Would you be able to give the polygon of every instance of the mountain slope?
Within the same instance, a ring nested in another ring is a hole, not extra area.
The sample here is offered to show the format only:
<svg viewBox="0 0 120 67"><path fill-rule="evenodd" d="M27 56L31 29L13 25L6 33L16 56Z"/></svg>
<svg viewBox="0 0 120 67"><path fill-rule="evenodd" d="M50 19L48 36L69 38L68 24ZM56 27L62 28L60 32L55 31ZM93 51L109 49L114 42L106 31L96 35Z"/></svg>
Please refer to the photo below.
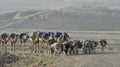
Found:
<svg viewBox="0 0 120 67"><path fill-rule="evenodd" d="M120 10L115 9L113 10L106 8L79 8L81 9L73 8L62 8L60 9L54 10L50 9L42 10L29 10L29 11L8 13L4 15L0 15L0 27L1 25L0 29L14 28L19 29L45 29L50 30L48 29L53 30L93 30L98 31L102 30L100 31L106 30L104 31L112 30L112 31L116 30L120 30Z"/></svg>

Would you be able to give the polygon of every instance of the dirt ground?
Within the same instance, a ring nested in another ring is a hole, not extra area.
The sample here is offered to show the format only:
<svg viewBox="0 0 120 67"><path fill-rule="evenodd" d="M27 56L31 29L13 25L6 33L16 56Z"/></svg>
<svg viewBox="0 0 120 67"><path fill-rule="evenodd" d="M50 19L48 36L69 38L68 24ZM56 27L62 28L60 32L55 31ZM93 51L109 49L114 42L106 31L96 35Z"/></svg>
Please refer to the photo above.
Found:
<svg viewBox="0 0 120 67"><path fill-rule="evenodd" d="M120 32L113 32L115 33L107 32L107 35L106 32L99 32L101 33L97 32L98 33L94 32L83 32L75 33L77 32L73 32L69 34L72 36L72 39L78 39L83 40L90 39L97 40L97 41L102 38L103 38L107 39L108 43L107 48L102 52L101 53L100 46L97 47L93 54L83 54L81 48L79 51L79 55L75 55L67 56L63 54L60 56L56 56L55 58L55 56L44 53L30 53L30 50L28 50L24 52L25 51L20 51L18 48L20 47L18 45L17 49L19 50L13 51L8 51L9 53L8 57L11 56L15 55L15 56L20 58L17 61L9 63L6 63L4 67L120 67L120 38L119 34ZM30 45L30 41L27 46L29 49L31 47L28 47ZM0 53L2 53L2 50L0 50L1 51ZM108 33L112 33L110 34Z"/></svg>
<svg viewBox="0 0 120 67"><path fill-rule="evenodd" d="M5 66L6 67L120 67L120 50L114 49L110 50L112 49L107 49L103 52L102 52L98 49L97 49L94 54L83 54L81 51L81 49L79 55L66 56L64 55L54 57L56 56L52 56L48 54L39 54L35 53L23 52L8 52L12 55L18 56L19 57L18 61L10 63L6 63Z"/></svg>

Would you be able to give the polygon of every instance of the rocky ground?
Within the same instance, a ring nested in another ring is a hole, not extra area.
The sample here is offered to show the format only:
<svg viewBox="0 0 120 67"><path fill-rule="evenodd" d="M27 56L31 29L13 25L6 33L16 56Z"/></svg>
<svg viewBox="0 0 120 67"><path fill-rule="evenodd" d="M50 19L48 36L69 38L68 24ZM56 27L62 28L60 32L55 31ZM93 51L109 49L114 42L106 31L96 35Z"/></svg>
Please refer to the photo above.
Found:
<svg viewBox="0 0 120 67"><path fill-rule="evenodd" d="M96 50L95 50L93 54L83 54L81 49L80 51L79 49L79 55L66 56L63 54L60 56L55 56L44 53L31 53L30 51L31 45L30 47L31 42L28 42L26 45L26 49L27 49L26 51L22 51L20 50L18 45L19 43L17 45L15 53L14 51L10 51L10 49L8 46L8 51L6 54L5 52L1 50L1 45L0 48L0 67L120 67L120 51L119 32L116 32L118 34L114 34L115 32L105 32L107 33L103 32L99 33L100 32L94 33L96 32L89 32L91 33L85 32L78 32L80 33L73 32L75 33L70 33L71 37L71 38L76 39L84 40L85 39L93 39L98 40L102 38L106 38L108 42L107 48L103 51L105 52L101 52L100 47L99 45ZM4 64L3 62L4 60ZM109 34L110 33L112 34Z"/></svg>
<svg viewBox="0 0 120 67"><path fill-rule="evenodd" d="M0 59L1 62L4 60L4 66L2 67L118 67L120 66L119 61L120 63L120 50L109 48L108 48L103 52L101 52L100 49L98 49L93 53L95 54L83 54L80 49L79 55L66 56L62 54L61 56L55 56L57 57L44 53L36 53L22 52L18 51L14 52L2 53ZM2 64L0 62L1 66Z"/></svg>

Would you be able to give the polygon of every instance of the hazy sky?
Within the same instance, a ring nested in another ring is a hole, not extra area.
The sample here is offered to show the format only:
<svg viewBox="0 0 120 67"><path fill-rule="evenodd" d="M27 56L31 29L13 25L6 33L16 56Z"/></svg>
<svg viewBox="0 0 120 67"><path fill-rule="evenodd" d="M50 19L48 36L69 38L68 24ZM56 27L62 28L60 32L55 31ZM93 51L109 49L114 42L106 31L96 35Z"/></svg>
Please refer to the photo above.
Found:
<svg viewBox="0 0 120 67"><path fill-rule="evenodd" d="M85 6L96 7L94 6L101 7L120 7L120 0L0 0L0 12L11 11L25 10L34 9L38 9L49 8L53 8L68 7L72 7L70 6L75 7L80 7Z"/></svg>

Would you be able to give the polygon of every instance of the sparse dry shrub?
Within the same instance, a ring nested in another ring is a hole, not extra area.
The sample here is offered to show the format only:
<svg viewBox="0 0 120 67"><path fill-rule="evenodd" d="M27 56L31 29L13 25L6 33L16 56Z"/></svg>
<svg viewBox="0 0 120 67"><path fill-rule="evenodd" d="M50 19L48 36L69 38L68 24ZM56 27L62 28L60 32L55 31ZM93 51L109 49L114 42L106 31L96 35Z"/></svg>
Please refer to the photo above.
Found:
<svg viewBox="0 0 120 67"><path fill-rule="evenodd" d="M10 52L6 52L0 55L0 67L6 67L7 64L16 63L18 60L19 62L19 57L15 55L8 53Z"/></svg>

